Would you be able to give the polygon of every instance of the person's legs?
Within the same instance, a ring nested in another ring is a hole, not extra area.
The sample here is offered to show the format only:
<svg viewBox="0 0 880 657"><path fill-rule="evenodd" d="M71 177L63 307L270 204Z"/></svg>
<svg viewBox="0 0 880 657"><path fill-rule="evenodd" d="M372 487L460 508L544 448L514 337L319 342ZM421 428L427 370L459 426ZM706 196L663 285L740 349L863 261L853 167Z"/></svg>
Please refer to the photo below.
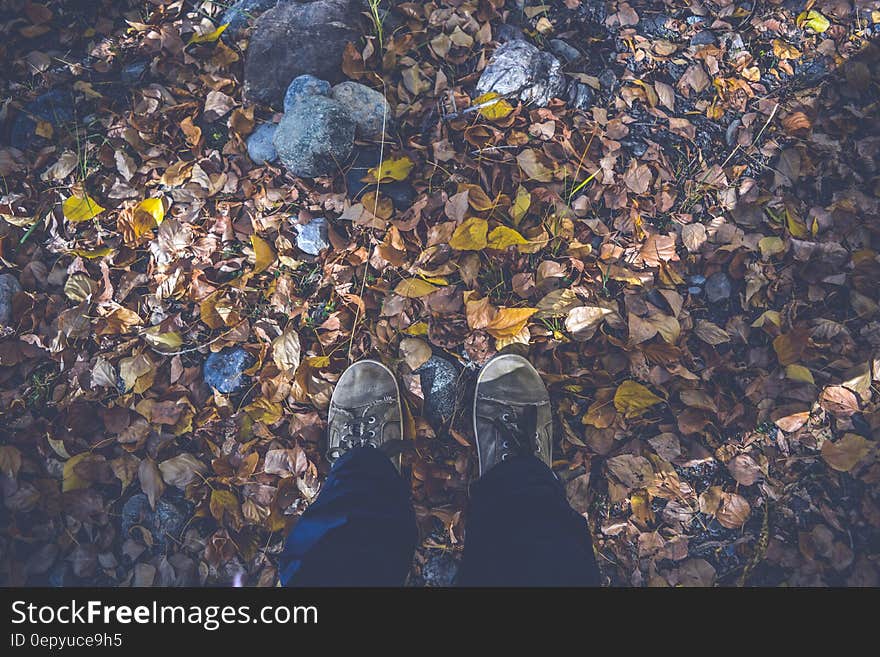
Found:
<svg viewBox="0 0 880 657"><path fill-rule="evenodd" d="M369 447L357 447L347 452L336 461L317 499L303 514L287 539L281 558L280 580L286 586L399 586L403 584L410 567L417 540L417 529L408 486L382 451Z"/></svg>
<svg viewBox="0 0 880 657"><path fill-rule="evenodd" d="M304 513L287 538L280 565L280 580L286 586L398 586L403 584L410 567L417 540L417 529L408 486L398 474L399 455L393 460L388 456L403 436L402 412L398 387L392 372L376 361L365 360L354 364L343 373L334 389L328 412L327 458L335 464L316 500Z"/></svg>
<svg viewBox="0 0 880 657"><path fill-rule="evenodd" d="M494 467L471 486L471 497L467 520L468 525L463 559L455 584L465 586L598 586L599 574L593 551L590 533L586 520L572 509L567 501L563 487L551 470L535 456L525 455L508 459Z"/></svg>
<svg viewBox="0 0 880 657"><path fill-rule="evenodd" d="M569 585L598 585L598 573L587 522L568 505L563 487L548 466L552 461L552 419L549 394L539 374L526 359L511 353L494 357L482 368L477 379L473 413L480 479L472 485L464 557L457 581L461 585Z"/></svg>

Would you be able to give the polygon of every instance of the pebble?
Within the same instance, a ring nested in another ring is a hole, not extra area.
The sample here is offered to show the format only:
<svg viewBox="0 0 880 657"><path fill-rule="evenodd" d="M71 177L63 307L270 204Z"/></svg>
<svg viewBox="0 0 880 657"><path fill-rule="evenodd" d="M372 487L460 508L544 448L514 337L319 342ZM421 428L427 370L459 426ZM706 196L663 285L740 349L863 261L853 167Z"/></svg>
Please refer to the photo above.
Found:
<svg viewBox="0 0 880 657"><path fill-rule="evenodd" d="M716 303L725 301L730 298L732 291L732 283L729 277L723 272L717 272L706 279L705 290L708 300L712 303Z"/></svg>
<svg viewBox="0 0 880 657"><path fill-rule="evenodd" d="M273 139L277 128L277 124L271 123L265 123L258 126L247 139L247 146L248 154L252 161L259 165L273 162L278 158Z"/></svg>
<svg viewBox="0 0 880 657"><path fill-rule="evenodd" d="M325 217L315 217L307 224L300 224L294 223L294 227L297 233L296 243L298 248L307 254L317 256L322 251L331 246L328 239L328 225Z"/></svg>
<svg viewBox="0 0 880 657"><path fill-rule="evenodd" d="M14 295L22 291L22 287L13 275L7 273L0 275L0 328L11 325L13 318L13 308L12 304Z"/></svg>
<svg viewBox="0 0 880 657"><path fill-rule="evenodd" d="M244 374L244 370L252 365L253 360L249 353L240 347L228 347L218 352L210 353L203 366L204 382L222 394L234 393L242 387L248 377Z"/></svg>
<svg viewBox="0 0 880 657"><path fill-rule="evenodd" d="M420 383L425 400L424 407L425 416L431 424L438 426L451 416L454 410L458 387L458 380L459 370L453 363L436 355L432 355L430 359L414 372L420 376Z"/></svg>

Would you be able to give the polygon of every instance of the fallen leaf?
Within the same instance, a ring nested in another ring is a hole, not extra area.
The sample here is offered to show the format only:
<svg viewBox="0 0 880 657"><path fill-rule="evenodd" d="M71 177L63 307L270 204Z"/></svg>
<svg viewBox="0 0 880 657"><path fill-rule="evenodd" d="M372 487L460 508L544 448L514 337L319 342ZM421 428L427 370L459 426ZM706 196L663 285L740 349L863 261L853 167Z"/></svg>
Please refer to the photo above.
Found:
<svg viewBox="0 0 880 657"><path fill-rule="evenodd" d="M632 380L628 380L619 385L614 396L614 402L615 408L627 418L634 418L640 416L648 409L659 403L665 401L653 393L645 386Z"/></svg>

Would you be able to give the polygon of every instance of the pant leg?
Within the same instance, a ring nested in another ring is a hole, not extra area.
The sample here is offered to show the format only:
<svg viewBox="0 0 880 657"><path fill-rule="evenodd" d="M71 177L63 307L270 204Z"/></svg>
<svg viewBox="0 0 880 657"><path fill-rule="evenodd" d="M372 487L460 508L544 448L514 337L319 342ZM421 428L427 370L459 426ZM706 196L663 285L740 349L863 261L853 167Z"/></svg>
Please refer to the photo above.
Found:
<svg viewBox="0 0 880 657"><path fill-rule="evenodd" d="M463 586L598 586L599 578L590 532L586 520L572 509L567 501L562 484L543 462L532 456L514 457L498 464L472 485L463 558L455 584Z"/></svg>
<svg viewBox="0 0 880 657"><path fill-rule="evenodd" d="M410 489L384 453L374 448L356 448L341 456L331 470L317 498L304 513L287 538L280 560L280 579L284 586L402 586L409 571L417 541L417 527L410 499Z"/></svg>

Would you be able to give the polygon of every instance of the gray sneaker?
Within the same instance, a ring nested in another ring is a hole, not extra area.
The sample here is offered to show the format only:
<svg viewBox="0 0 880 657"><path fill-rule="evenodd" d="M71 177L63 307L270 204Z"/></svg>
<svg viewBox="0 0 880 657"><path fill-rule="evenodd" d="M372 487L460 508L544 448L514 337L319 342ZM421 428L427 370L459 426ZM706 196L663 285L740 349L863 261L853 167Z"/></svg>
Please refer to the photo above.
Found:
<svg viewBox="0 0 880 657"><path fill-rule="evenodd" d="M525 358L514 354L502 354L492 358L480 370L476 385L473 416L480 476L502 461L516 455L532 454L550 466L552 459L552 419L548 392L538 372Z"/></svg>
<svg viewBox="0 0 880 657"><path fill-rule="evenodd" d="M328 413L328 437L327 458L331 463L353 448L358 446L379 448L387 452L396 451L395 455L390 457L396 467L400 469L400 450L393 448L398 447L403 435L403 417L399 389L394 374L382 363L372 360L362 360L351 365L343 373L333 390Z"/></svg>

